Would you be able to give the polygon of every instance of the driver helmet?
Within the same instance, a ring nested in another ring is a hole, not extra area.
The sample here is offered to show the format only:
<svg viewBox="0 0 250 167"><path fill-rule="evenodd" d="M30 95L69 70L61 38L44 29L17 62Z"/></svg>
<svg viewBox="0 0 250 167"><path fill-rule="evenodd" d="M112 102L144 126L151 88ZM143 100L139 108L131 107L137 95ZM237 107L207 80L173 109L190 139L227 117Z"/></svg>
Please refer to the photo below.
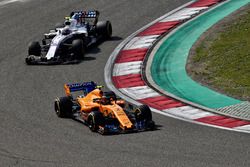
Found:
<svg viewBox="0 0 250 167"><path fill-rule="evenodd" d="M67 26L71 26L69 25L71 24L70 17L65 17L65 22L63 23Z"/></svg>
<svg viewBox="0 0 250 167"><path fill-rule="evenodd" d="M71 22L68 20L66 20L64 24L67 26L70 26Z"/></svg>
<svg viewBox="0 0 250 167"><path fill-rule="evenodd" d="M110 98L105 97L107 96L102 96L101 100L102 104L106 105L111 104L111 102Z"/></svg>

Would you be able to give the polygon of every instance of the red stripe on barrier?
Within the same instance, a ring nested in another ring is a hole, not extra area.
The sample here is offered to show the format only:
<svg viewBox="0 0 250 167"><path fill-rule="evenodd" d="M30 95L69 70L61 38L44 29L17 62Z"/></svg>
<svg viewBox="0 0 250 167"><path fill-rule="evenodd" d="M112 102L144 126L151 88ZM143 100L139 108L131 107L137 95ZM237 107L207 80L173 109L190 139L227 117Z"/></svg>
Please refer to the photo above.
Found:
<svg viewBox="0 0 250 167"><path fill-rule="evenodd" d="M142 79L140 74L128 74L130 75L117 76L113 76L112 78L113 82L117 89L118 88L126 88L140 86L144 86L145 84L143 80Z"/></svg>
<svg viewBox="0 0 250 167"><path fill-rule="evenodd" d="M196 121L209 124L225 127L229 128L233 128L236 127L250 124L250 122L241 120L240 119L230 118L225 116L221 116L217 115L219 116L210 116L197 119L196 120Z"/></svg>
<svg viewBox="0 0 250 167"><path fill-rule="evenodd" d="M143 61L144 58L148 50L147 48L144 48L140 49L136 49L126 50L122 50L118 55L116 59L115 63L122 63L126 62L139 61Z"/></svg>
<svg viewBox="0 0 250 167"><path fill-rule="evenodd" d="M152 97L139 100L139 102L149 105L149 106L157 109L160 110L168 109L173 108L184 106L186 105L184 104L183 103L168 97L162 96L158 96L156 97Z"/></svg>
<svg viewBox="0 0 250 167"><path fill-rule="evenodd" d="M189 7L208 7L213 5L221 1L222 0L199 0L195 2L188 6Z"/></svg>
<svg viewBox="0 0 250 167"><path fill-rule="evenodd" d="M171 29L178 25L181 22L177 21L170 21L168 22L160 22L156 23L145 30L138 34L138 36L156 35L160 35L167 32Z"/></svg>

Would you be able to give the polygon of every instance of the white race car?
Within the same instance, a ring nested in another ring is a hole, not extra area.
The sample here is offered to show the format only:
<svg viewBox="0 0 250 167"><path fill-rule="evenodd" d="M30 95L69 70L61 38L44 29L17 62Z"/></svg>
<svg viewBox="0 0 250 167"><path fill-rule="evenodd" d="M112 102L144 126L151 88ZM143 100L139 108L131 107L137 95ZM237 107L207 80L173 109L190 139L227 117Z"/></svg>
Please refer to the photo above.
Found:
<svg viewBox="0 0 250 167"><path fill-rule="evenodd" d="M44 39L42 40L42 44L36 41L29 44L28 49L28 55L25 60L27 64L61 64L76 63L83 59L86 49L90 46L94 44L98 41L111 38L112 32L112 26L110 21L98 21L99 13L98 11L79 11L75 12L71 12L70 17L65 17L65 22L61 25L57 25L55 29L52 30L48 33L44 34Z"/></svg>

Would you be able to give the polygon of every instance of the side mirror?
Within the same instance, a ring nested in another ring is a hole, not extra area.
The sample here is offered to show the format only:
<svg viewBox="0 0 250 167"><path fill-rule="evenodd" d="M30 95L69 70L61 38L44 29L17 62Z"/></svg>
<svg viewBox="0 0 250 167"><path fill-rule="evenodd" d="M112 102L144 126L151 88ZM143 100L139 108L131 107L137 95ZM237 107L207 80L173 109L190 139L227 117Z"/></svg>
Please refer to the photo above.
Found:
<svg viewBox="0 0 250 167"><path fill-rule="evenodd" d="M53 30L48 31L51 33L57 33L55 32L57 31Z"/></svg>

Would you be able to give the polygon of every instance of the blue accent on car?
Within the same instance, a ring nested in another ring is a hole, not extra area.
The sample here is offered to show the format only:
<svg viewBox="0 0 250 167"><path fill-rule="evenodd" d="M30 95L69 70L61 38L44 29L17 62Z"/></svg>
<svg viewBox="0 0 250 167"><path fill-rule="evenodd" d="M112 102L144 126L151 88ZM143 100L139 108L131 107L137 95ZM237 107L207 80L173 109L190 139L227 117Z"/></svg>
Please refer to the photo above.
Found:
<svg viewBox="0 0 250 167"><path fill-rule="evenodd" d="M110 124L106 124L105 127L109 132L118 132L119 130L117 126Z"/></svg>
<svg viewBox="0 0 250 167"><path fill-rule="evenodd" d="M77 83L71 84L67 84L68 88L69 86L70 92L80 91L82 90L86 93L88 93L94 90L95 88L96 90L97 84L94 82L93 81L89 82Z"/></svg>
<svg viewBox="0 0 250 167"><path fill-rule="evenodd" d="M146 120L142 120L140 121L136 121L134 125L137 130L144 130L145 128L145 124L146 126L145 121Z"/></svg>

